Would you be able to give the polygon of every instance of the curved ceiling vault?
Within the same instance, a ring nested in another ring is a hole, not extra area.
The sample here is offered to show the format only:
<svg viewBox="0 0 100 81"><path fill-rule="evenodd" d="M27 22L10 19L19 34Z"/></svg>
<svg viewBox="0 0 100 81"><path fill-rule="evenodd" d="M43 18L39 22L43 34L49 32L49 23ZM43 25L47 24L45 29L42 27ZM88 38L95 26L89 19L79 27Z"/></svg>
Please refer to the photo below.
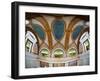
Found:
<svg viewBox="0 0 100 81"><path fill-rule="evenodd" d="M69 44L68 46L69 43L69 39L71 35L72 30L75 24L81 20L85 20L88 21L88 18L83 16L84 17L78 16L77 16L73 18L70 22L67 29L65 39L65 49L68 49Z"/></svg>
<svg viewBox="0 0 100 81"><path fill-rule="evenodd" d="M32 15L31 19L35 19L41 23L44 27L42 30L42 27L36 24L33 24L33 28L35 29L35 33L36 31L38 35L39 35L40 39L44 40L45 39L45 35L47 35L49 49L52 49L53 45L52 41L53 42L52 38L53 40L52 36L52 32L53 33L56 40L59 40L63 37L64 33L65 32L65 39L64 43L65 47L64 45L65 49L68 49L69 39L71 35L72 31L73 28L75 24L81 20L86 20L86 18L89 19L87 17L83 17L77 16L72 19L69 24L67 28L66 33L65 30L65 22L61 19L55 20L53 23L52 27L53 31L51 31L51 29L49 28L51 28L48 23L44 16L38 16L34 17L36 16L33 17ZM79 33L79 30L80 32L82 28L79 27L76 29L75 30L73 33L73 37L72 35L73 39L76 39Z"/></svg>
<svg viewBox="0 0 100 81"><path fill-rule="evenodd" d="M48 23L44 17L42 16L37 16L39 17L35 16L37 17L31 17L37 20L42 24L43 24L44 28L46 32L45 32L47 35L48 43L49 49L52 49L52 37L50 28Z"/></svg>

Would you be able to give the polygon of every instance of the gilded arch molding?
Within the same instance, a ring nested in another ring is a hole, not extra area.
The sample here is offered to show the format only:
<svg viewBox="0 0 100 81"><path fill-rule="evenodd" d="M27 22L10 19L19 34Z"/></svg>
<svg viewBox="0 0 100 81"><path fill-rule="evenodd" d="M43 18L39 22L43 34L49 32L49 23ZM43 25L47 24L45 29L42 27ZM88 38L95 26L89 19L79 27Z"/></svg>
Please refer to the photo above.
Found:
<svg viewBox="0 0 100 81"><path fill-rule="evenodd" d="M39 43L40 45L37 34L35 33L31 27L26 26L25 32L29 31L33 34L35 35L37 41L38 49L38 55L39 53Z"/></svg>
<svg viewBox="0 0 100 81"><path fill-rule="evenodd" d="M35 18L36 19L43 24L44 27L48 38L49 49L53 48L52 47L52 39L51 30L48 23L44 17L43 16L40 16Z"/></svg>
<svg viewBox="0 0 100 81"><path fill-rule="evenodd" d="M34 19L38 20L42 25L43 23L44 28L46 32L48 43L49 49L52 49L52 36L50 27L47 21L42 15L31 13L26 13L26 19L30 19L28 20ZM44 41L43 40L43 42L44 42Z"/></svg>
<svg viewBox="0 0 100 81"><path fill-rule="evenodd" d="M85 20L88 21L89 19L87 15L87 17L85 16L77 16L73 18L70 22L66 31L65 38L65 49L68 49L69 41L70 36L72 32L72 28L73 28L75 24L81 20Z"/></svg>

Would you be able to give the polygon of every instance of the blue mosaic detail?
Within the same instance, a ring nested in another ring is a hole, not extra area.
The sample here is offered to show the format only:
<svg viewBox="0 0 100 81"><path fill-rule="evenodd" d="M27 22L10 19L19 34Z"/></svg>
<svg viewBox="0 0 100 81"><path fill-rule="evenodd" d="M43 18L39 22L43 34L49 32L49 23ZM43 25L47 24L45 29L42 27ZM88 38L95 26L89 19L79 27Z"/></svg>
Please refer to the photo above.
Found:
<svg viewBox="0 0 100 81"><path fill-rule="evenodd" d="M53 25L53 33L56 39L59 40L63 37L64 33L64 24L65 24L63 20L56 20Z"/></svg>
<svg viewBox="0 0 100 81"><path fill-rule="evenodd" d="M77 26L74 30L72 34L72 37L75 41L82 30L83 28L83 26Z"/></svg>
<svg viewBox="0 0 100 81"><path fill-rule="evenodd" d="M34 30L35 33L36 31L36 33L39 37L42 41L43 40L45 39L45 33L41 26L37 24L32 24L32 26Z"/></svg>

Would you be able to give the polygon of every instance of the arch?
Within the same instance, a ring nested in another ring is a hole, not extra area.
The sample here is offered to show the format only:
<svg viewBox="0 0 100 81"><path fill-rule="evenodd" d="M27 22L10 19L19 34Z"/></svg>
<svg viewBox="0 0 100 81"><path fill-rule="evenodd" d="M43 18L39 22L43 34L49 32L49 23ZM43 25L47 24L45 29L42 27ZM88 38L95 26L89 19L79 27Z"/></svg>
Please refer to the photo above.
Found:
<svg viewBox="0 0 100 81"><path fill-rule="evenodd" d="M34 34L38 42L39 42L38 37L34 31L31 27L26 26L25 31L25 32L29 31Z"/></svg>
<svg viewBox="0 0 100 81"><path fill-rule="evenodd" d="M50 53L48 49L49 48L42 48L40 51L40 56L45 57L50 57Z"/></svg>
<svg viewBox="0 0 100 81"><path fill-rule="evenodd" d="M72 30L72 29L76 23L80 21L80 20L84 20L88 21L89 19L89 17L87 16L77 16L73 18L70 22L66 31L65 44L65 48L68 49L69 40Z"/></svg>
<svg viewBox="0 0 100 81"><path fill-rule="evenodd" d="M31 13L30 16L29 16L26 18L32 19L32 18L37 20L41 23L42 23L45 29L48 39L49 49L52 49L52 37L51 30L47 21L44 17L38 14L35 14Z"/></svg>
<svg viewBox="0 0 100 81"><path fill-rule="evenodd" d="M85 28L80 34L77 42L78 49L78 53L79 52L79 48L80 40L81 36L86 32L90 33L89 32L89 27Z"/></svg>
<svg viewBox="0 0 100 81"><path fill-rule="evenodd" d="M68 57L75 57L78 53L76 48L74 47L72 47L68 49L67 54Z"/></svg>
<svg viewBox="0 0 100 81"><path fill-rule="evenodd" d="M36 43L37 43L38 48L37 51L39 55L39 41L37 36L33 30L33 29L27 26L26 27L25 32L30 31L35 37L37 41Z"/></svg>
<svg viewBox="0 0 100 81"><path fill-rule="evenodd" d="M65 54L63 49L59 48L57 48L53 51L52 55L53 59L54 57L57 58L63 58Z"/></svg>

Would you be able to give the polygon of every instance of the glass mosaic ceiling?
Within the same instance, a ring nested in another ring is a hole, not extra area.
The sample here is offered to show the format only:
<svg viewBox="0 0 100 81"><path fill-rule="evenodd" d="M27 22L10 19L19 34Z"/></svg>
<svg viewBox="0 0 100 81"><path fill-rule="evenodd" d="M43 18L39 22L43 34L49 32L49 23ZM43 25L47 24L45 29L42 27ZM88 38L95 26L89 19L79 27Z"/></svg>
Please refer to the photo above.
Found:
<svg viewBox="0 0 100 81"><path fill-rule="evenodd" d="M72 37L75 41L82 30L83 28L83 26L77 26L74 30L72 34Z"/></svg>
<svg viewBox="0 0 100 81"><path fill-rule="evenodd" d="M53 26L52 30L53 29L52 31L54 35L55 39L59 41L64 35L64 28L65 24L63 20L56 20L55 22L54 20ZM41 40L44 40L45 38L45 33L42 27L38 24L32 24L32 26L34 30ZM73 40L76 40L78 36L83 28L83 25L80 25L76 27L73 32L72 35Z"/></svg>
<svg viewBox="0 0 100 81"><path fill-rule="evenodd" d="M64 26L65 24L63 20L56 20L53 24L53 33L55 37L56 40L59 40L63 37L64 33Z"/></svg>
<svg viewBox="0 0 100 81"><path fill-rule="evenodd" d="M41 26L38 24L32 24L32 26L34 30L41 40L44 40L45 38L45 33Z"/></svg>

